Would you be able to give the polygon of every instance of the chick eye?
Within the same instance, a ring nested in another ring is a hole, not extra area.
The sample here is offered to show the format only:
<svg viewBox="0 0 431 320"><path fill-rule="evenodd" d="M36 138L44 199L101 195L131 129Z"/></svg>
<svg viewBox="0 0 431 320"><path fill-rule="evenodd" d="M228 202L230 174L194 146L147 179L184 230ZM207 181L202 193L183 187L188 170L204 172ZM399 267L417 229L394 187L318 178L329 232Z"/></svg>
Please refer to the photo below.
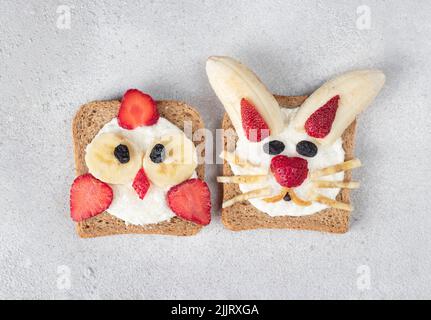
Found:
<svg viewBox="0 0 431 320"><path fill-rule="evenodd" d="M263 147L263 151L267 154L272 155L277 155L284 151L285 147L284 143L278 140L272 140L272 141L265 143Z"/></svg>
<svg viewBox="0 0 431 320"><path fill-rule="evenodd" d="M124 164L130 161L130 157L129 150L127 146L128 145L120 144L114 148L114 155L120 163Z"/></svg>
<svg viewBox="0 0 431 320"><path fill-rule="evenodd" d="M296 149L297 153L303 156L309 157L313 157L317 154L318 150L317 146L312 142L310 141L302 140L304 141L300 141L296 146Z"/></svg>
<svg viewBox="0 0 431 320"><path fill-rule="evenodd" d="M159 143L157 143L152 149L150 154L150 158L152 162L156 163L160 163L164 161L165 157L165 148L163 144Z"/></svg>
<svg viewBox="0 0 431 320"><path fill-rule="evenodd" d="M89 171L94 177L104 182L112 184L126 184L133 180L137 172L142 167L142 152L130 141L124 137L115 133L102 133L93 139L86 149L85 161Z"/></svg>
<svg viewBox="0 0 431 320"><path fill-rule="evenodd" d="M193 142L182 133L178 134L164 136L153 142L149 148L148 148L143 160L143 165L146 175L154 185L164 188L179 184L192 176L196 168L197 164L196 150Z"/></svg>

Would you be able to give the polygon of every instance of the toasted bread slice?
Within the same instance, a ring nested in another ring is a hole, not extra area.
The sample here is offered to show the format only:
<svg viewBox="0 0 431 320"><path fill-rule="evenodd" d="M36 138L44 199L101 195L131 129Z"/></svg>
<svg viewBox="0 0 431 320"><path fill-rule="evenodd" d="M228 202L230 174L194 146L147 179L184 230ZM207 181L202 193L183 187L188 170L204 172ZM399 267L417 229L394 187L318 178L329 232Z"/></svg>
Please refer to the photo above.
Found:
<svg viewBox="0 0 431 320"><path fill-rule="evenodd" d="M247 201L235 203L233 206L222 209L222 222L228 228L235 231L263 228L282 228L312 230L336 233L343 233L348 230L350 213L347 211L332 208L326 209L312 215L299 217L287 216L272 217L265 213L257 209ZM353 159L356 124L355 120L345 131L342 137L343 141L343 147L345 151L345 160ZM308 96L275 96L281 107L286 108L294 108L299 107ZM223 184L223 201L226 201L240 194L241 192L237 184ZM338 195L337 200L350 204L349 189L342 189ZM222 128L226 130L233 127L228 115L225 113L222 123ZM223 171L223 176L229 176L233 175L229 164L224 160ZM345 172L345 181L351 181L351 172ZM224 141L224 148L226 149L227 143L226 138Z"/></svg>
<svg viewBox="0 0 431 320"><path fill-rule="evenodd" d="M78 223L77 224L77 231L80 237L86 238L119 234L137 233L140 234L159 234L183 236L188 236L196 234L200 230L202 226L189 221L174 217L167 221L143 226L131 225L126 225L125 222L106 212ZM120 103L120 101L114 100L112 101L98 101L89 103L81 106L74 119L72 125L76 174L77 176L89 171L85 163L85 149L102 127L107 123L117 116ZM193 108L184 103L176 101L158 101L157 106L161 117L165 118L183 130L184 121L191 121L193 133L197 130L204 127L204 123L198 112ZM204 179L204 165L200 164L197 168L197 174L200 179ZM204 138L200 142L195 142L196 145L204 142Z"/></svg>

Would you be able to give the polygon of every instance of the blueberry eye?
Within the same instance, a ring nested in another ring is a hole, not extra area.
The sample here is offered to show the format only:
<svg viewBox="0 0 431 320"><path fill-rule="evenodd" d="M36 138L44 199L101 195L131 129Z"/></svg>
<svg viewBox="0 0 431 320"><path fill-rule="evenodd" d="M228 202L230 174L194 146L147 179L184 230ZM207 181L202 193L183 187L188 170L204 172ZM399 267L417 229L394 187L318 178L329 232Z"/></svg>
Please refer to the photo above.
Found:
<svg viewBox="0 0 431 320"><path fill-rule="evenodd" d="M119 144L114 150L114 155L120 163L124 164L130 161L130 157L129 150L127 146L122 144Z"/></svg>
<svg viewBox="0 0 431 320"><path fill-rule="evenodd" d="M165 157L165 148L163 144L157 143L153 148L150 154L150 159L155 163L160 163L164 161Z"/></svg>
<svg viewBox="0 0 431 320"><path fill-rule="evenodd" d="M301 141L296 145L296 149L297 153L303 156L310 157L314 157L317 153L318 149L316 145L313 142L304 140L302 141Z"/></svg>
<svg viewBox="0 0 431 320"><path fill-rule="evenodd" d="M263 148L264 152L270 155L277 155L284 151L285 147L284 143L280 141L276 140L273 140L269 142L264 144Z"/></svg>

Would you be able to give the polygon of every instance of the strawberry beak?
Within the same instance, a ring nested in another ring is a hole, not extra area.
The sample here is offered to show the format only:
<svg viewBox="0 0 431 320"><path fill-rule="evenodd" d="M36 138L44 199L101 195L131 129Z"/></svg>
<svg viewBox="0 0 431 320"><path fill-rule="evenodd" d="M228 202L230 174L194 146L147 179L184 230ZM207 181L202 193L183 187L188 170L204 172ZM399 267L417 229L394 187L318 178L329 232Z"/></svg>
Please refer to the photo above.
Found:
<svg viewBox="0 0 431 320"><path fill-rule="evenodd" d="M132 185L140 199L144 199L145 196L147 192L150 187L150 181L146 175L144 168L141 168L135 177Z"/></svg>
<svg viewBox="0 0 431 320"><path fill-rule="evenodd" d="M308 163L305 159L297 157L288 157L284 155L278 155L271 160L271 171L277 181L281 186L289 188L296 187L300 186L308 176Z"/></svg>

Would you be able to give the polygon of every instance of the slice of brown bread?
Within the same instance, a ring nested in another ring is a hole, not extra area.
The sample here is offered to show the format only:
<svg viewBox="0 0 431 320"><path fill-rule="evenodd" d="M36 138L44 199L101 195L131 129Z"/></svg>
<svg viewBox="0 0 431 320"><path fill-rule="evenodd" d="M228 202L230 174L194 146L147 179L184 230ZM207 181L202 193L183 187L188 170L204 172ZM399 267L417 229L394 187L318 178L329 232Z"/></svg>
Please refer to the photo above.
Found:
<svg viewBox="0 0 431 320"><path fill-rule="evenodd" d="M343 233L347 231L349 226L349 219L350 215L348 211L331 208L323 210L313 215L297 217L287 216L272 217L252 206L249 201L244 201L237 203L230 207L222 209L222 222L228 228L235 231L263 228L280 228L299 229L321 231L337 233ZM346 130L342 136L345 153L345 160L352 159L354 154L354 148L356 124L356 119ZM276 99L283 108L294 108L300 106L308 96L279 96L275 95ZM223 184L223 202L241 193L237 184ZM349 189L342 189L336 198L340 201L350 203ZM227 114L225 114L222 123L222 129L234 128ZM229 164L225 161L223 165L223 175L228 176L234 175ZM346 182L351 180L351 173L346 171L345 178ZM227 141L224 137L224 148L227 149Z"/></svg>
<svg viewBox="0 0 431 320"><path fill-rule="evenodd" d="M167 221L143 226L131 225L126 225L124 221L106 212L83 221L76 224L77 233L84 238L121 234L135 233L140 234L159 234L183 236L195 235L203 226L175 217ZM77 176L89 172L85 162L85 148L92 140L103 126L117 116L121 101L113 100L111 101L96 101L81 106L74 118L72 126L75 164ZM183 130L184 121L191 121L193 134L198 129L204 128L204 123L198 112L193 108L184 103L176 101L158 101L157 105L160 115L168 120ZM197 174L200 179L204 179L204 163L197 166ZM203 137L200 141L193 142L197 145L205 141ZM202 150L202 157L204 154L204 150Z"/></svg>

